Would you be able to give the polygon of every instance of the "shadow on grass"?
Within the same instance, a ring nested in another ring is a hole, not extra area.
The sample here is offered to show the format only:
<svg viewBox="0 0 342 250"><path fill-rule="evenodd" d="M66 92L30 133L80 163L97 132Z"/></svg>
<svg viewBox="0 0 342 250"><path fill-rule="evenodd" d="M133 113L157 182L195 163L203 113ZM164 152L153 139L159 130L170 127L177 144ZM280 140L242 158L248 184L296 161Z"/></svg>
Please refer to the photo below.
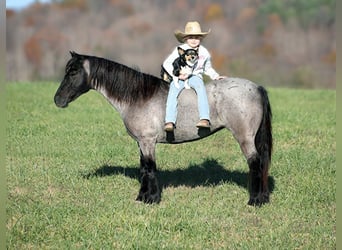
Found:
<svg viewBox="0 0 342 250"><path fill-rule="evenodd" d="M248 183L248 172L232 171L227 170L214 159L205 159L202 164L191 164L187 169L167 170L159 170L158 175L160 182L165 189L170 186L174 187L181 186L195 187L200 186L215 186L221 183L234 183L242 187L247 189ZM99 177L103 177L115 175L122 175L139 180L139 167L126 167L105 165L92 172L82 176L87 179ZM269 186L269 191L272 192L275 185L274 177L269 176L268 182Z"/></svg>

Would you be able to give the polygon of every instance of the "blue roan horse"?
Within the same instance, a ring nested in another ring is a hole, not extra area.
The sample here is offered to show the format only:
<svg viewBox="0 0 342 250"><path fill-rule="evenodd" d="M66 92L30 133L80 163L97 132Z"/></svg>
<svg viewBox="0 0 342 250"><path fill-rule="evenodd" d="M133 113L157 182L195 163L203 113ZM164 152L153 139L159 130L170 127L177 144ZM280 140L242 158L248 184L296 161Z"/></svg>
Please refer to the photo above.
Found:
<svg viewBox="0 0 342 250"><path fill-rule="evenodd" d="M271 108L266 90L262 86L258 86L249 80L237 78L228 78L210 82L206 86L210 109L211 129L199 129L195 126L199 118L197 108L197 98L194 90L183 90L178 99L178 107L177 128L171 133L167 133L163 130L164 124L165 108L169 85L160 78L137 71L126 66L103 58L78 54L71 51L72 58L67 62L64 78L55 95L54 100L57 106L63 108L78 97L91 89L98 91L109 101L120 114L130 136L138 143L140 150L140 159L141 187L137 199L146 203L159 203L161 199L161 191L156 172L155 149L156 143L177 143L190 142L210 135L223 128L229 129L239 144L249 166L249 205L260 205L269 202L268 177L268 172L271 160L272 146Z"/></svg>

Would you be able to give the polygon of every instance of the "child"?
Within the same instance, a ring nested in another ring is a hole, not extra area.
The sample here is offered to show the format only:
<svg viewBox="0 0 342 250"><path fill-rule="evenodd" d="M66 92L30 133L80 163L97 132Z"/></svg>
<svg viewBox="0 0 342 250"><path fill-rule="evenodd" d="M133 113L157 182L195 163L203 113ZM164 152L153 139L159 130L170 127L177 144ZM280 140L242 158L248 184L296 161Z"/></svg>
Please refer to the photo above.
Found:
<svg viewBox="0 0 342 250"><path fill-rule="evenodd" d="M208 75L211 79L216 80L224 78L224 76L220 76L212 67L210 54L206 48L200 44L202 39L206 37L211 32L202 32L199 22L188 22L185 26L185 31L183 32L176 30L175 35L178 41L184 44L180 45L180 47L185 50L190 48L197 49L199 57L197 64L194 69L192 74L189 79L188 78L190 87L194 88L198 97L198 107L200 119L196 126L199 128L210 128L209 106L202 74ZM167 100L166 109L165 125L164 130L168 132L172 132L175 126L177 114L177 99L179 94L184 88L184 81L190 76L186 75L179 75L179 87L177 88L174 82L171 82ZM179 55L178 53L177 46L173 51L166 59L163 64L164 69L172 76L173 67L172 64Z"/></svg>

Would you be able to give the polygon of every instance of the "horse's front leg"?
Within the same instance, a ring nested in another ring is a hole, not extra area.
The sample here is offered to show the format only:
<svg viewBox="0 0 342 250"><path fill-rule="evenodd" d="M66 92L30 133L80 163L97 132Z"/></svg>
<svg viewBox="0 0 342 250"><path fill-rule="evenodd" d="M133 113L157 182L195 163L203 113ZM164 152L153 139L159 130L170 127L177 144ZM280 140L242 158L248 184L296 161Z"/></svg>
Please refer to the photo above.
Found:
<svg viewBox="0 0 342 250"><path fill-rule="evenodd" d="M140 190L138 196L136 200L145 202L146 203L159 203L161 199L161 191L158 180L156 174L155 149L155 142L142 141L138 143L140 150L140 178L141 185Z"/></svg>

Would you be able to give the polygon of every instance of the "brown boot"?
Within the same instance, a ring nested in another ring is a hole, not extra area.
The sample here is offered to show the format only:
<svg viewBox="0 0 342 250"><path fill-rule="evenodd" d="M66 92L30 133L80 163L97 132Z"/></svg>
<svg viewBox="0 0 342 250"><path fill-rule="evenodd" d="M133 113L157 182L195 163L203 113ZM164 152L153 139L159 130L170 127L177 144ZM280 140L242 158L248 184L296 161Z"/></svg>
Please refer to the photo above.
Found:
<svg viewBox="0 0 342 250"><path fill-rule="evenodd" d="M165 123L164 130L167 132L172 132L174 129L174 124L171 122L167 122L169 123Z"/></svg>
<svg viewBox="0 0 342 250"><path fill-rule="evenodd" d="M210 128L210 125L209 120L205 119L201 119L197 124L196 127L201 128Z"/></svg>

